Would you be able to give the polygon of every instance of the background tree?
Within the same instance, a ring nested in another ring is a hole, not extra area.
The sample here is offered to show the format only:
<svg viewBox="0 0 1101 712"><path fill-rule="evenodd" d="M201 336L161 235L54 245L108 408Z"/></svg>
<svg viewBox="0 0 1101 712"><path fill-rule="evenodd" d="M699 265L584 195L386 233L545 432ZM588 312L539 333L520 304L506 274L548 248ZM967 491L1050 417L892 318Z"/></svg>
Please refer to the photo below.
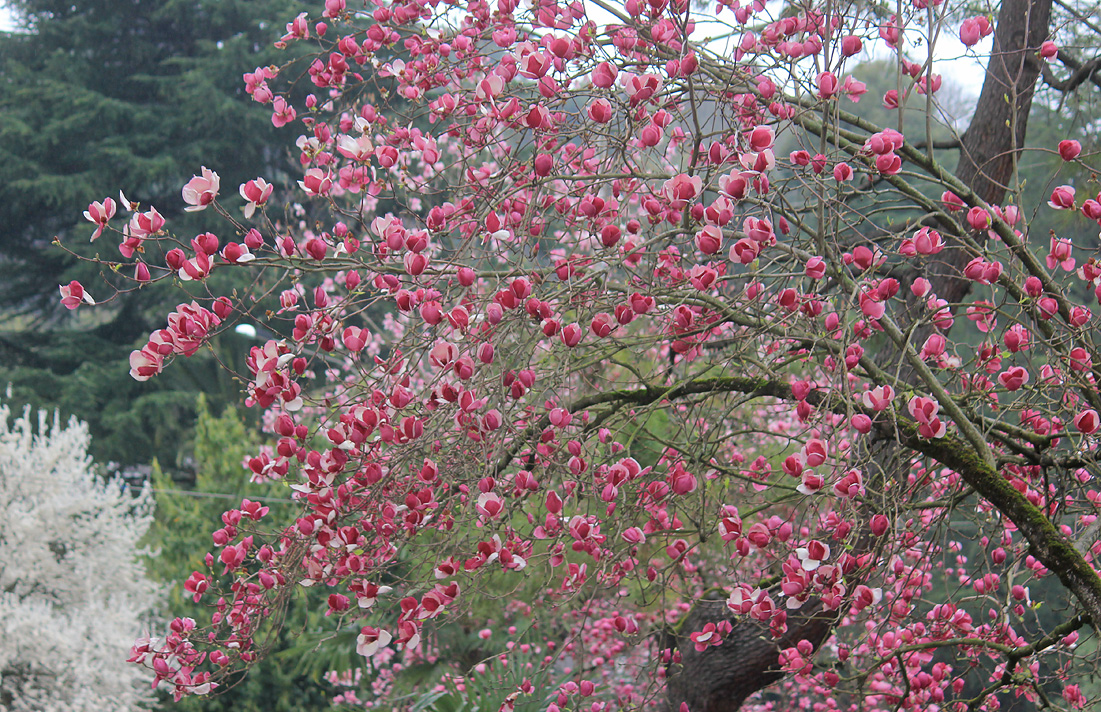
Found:
<svg viewBox="0 0 1101 712"><path fill-rule="evenodd" d="M200 215L186 215L178 187L205 158L217 156L226 179L239 183L263 173L277 186L286 179L294 138L276 131L269 117L243 89L241 74L287 57L271 48L272 21L300 6L287 0L242 1L160 0L155 2L15 0L5 3L20 25L19 31L0 34L0 159L8 169L0 191L0 378L15 385L12 404L60 409L89 423L97 460L148 464L155 457L171 469L195 419L195 392L205 390L221 405L233 399L233 389L221 379L214 360L203 360L171 382L139 390L125 375L126 354L153 327L169 301L164 290L146 289L139 298L120 293L95 321L74 318L57 303L56 285L97 273L51 244L57 236L86 258L117 249L105 240L87 241L95 227L61 207L111 197L117 204L119 189L145 206L153 204L189 239L212 225ZM104 273L105 283L124 288L134 285L134 267L122 273ZM164 254L138 253L135 260L161 260Z"/></svg>
<svg viewBox="0 0 1101 712"><path fill-rule="evenodd" d="M150 527L151 496L147 489L136 495L119 481L105 481L96 476L88 453L89 437L86 427L74 419L65 424L41 410L34 421L29 410L12 422L7 406L0 408L0 506L6 515L0 545L0 707L13 712L46 712L52 710L137 710L151 698L147 681L124 658L135 637L151 627L153 610L160 604L160 588L147 577L141 558L145 552L136 545Z"/></svg>
<svg viewBox="0 0 1101 712"><path fill-rule="evenodd" d="M298 16L281 41L318 48L306 75L317 91L297 106L272 77L251 75L249 89L271 99L274 120L300 128L305 199L333 213L288 236L263 203L242 223L213 172L196 173L182 193L193 209L220 214L246 240L209 238L169 254L153 278L282 275L279 311L261 312L241 292L181 305L130 359L134 378L149 380L243 318L284 334L252 349L240 379L276 444L248 461L254 477L283 482L304 507L295 523L260 540L247 506L229 511L192 585L220 603L208 626L137 647L133 656L184 696L252 661L261 623L298 586L324 588L337 642L354 640L380 704L630 708L645 704L710 711L737 708L758 691L819 708L997 707L1005 696L1084 707L1097 692L1083 685L1093 662L1076 654L1089 622L1101 619L1101 580L1095 570L1098 395L1092 300L1101 279L1094 238L1077 243L1050 230L1049 216L1068 213L1090 227L1101 221L1101 203L1067 182L1036 193L1021 180L1020 163L1038 78L1076 70L1057 45L1065 18L1045 1L1005 0L994 19L923 1L885 13L856 4L822 8L722 5L717 19L680 2L579 5L391 4L363 14L332 0L321 24ZM447 660L439 633L449 622L478 633L487 614L512 637L534 616L541 628L481 663L510 671L487 686L467 686L461 666L440 680L439 697L413 701L385 685L401 668ZM937 35L951 30L969 47L992 35L984 87L967 131L941 139L934 58ZM864 43L880 40L895 53L895 88L876 98L894 110L891 126L877 126L847 109L868 87L849 74ZM1067 139L1042 150L1088 170L1094 155ZM1028 591L1055 577L1059 588L1042 617ZM960 152L954 174L942 165L937 149ZM69 284L63 298L76 308L86 290ZM981 543L969 559L962 540ZM382 198L399 207L379 216Z"/></svg>

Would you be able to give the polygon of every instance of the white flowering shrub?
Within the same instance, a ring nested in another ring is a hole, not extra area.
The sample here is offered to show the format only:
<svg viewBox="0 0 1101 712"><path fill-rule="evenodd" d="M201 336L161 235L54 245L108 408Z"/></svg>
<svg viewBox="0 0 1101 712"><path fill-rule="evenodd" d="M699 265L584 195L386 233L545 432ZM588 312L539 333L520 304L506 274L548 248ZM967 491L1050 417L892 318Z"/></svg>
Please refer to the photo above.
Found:
<svg viewBox="0 0 1101 712"><path fill-rule="evenodd" d="M4 515L0 527L0 712L101 712L142 709L152 696L141 669L126 662L134 638L148 625L147 617L159 601L155 585L146 577L139 542L151 524L152 498L147 490L136 497L116 481L104 481L92 471L87 426L73 419L66 425L40 411L34 425L29 410L11 423L9 408L0 405L0 508Z"/></svg>

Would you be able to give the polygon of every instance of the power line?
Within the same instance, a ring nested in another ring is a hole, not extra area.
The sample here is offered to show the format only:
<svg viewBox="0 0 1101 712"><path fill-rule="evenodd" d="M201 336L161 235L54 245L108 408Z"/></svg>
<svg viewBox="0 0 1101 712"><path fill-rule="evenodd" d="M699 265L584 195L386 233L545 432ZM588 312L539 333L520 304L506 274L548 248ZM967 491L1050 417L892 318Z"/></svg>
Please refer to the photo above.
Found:
<svg viewBox="0 0 1101 712"><path fill-rule="evenodd" d="M152 492L157 493L173 494L199 498L216 498L234 500L239 500L243 498L242 496L222 493L204 492L189 490L150 488ZM256 501L268 503L282 503L299 504L294 500L289 499L257 496L247 498L251 501Z"/></svg>

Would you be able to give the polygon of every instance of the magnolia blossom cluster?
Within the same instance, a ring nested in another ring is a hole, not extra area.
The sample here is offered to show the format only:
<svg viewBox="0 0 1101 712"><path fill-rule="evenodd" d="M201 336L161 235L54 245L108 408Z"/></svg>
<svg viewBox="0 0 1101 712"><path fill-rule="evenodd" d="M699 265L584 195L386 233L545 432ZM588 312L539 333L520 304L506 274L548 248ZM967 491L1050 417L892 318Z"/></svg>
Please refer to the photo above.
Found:
<svg viewBox="0 0 1101 712"><path fill-rule="evenodd" d="M205 692L255 658L265 620L298 587L325 589L325 614L386 682L424 653L441 625L477 630L485 601L509 601L502 618L512 625L541 607L561 618L532 634L547 653L499 691L499 710L514 709L548 677L547 709L631 710L668 690L671 701L695 656L743 655L748 641L771 640L755 676L786 670L786 694L826 707L840 699L874 710L964 704L965 688L986 696L1056 687L1076 706L1084 694L1064 680L1084 668L1069 655L1082 619L1069 612L1054 627L1029 604L1029 589L1081 574L1073 599L1088 607L1094 549L1067 543L1093 525L1098 414L1092 298L1101 298L1101 272L1088 246L1046 228L1056 210L1093 222L1101 213L1070 186L988 202L915 146L902 115L896 128L872 128L848 111L868 88L850 73L865 42L882 41L901 70L883 104L935 106L941 78L929 72L933 34L924 5L884 19L873 12L773 14L768 4L720 3L719 15L738 29L732 53L696 39L691 27L707 18L687 2L626 2L607 19L584 4L380 2L369 14L328 2L323 20L295 17L278 43L319 42L321 49L301 71L262 67L244 75L246 90L280 125L299 132L296 198L311 221L290 227L268 215L274 188L260 177L240 186L244 224L221 203L218 173L204 167L181 191L186 210L214 209L232 222L223 232L176 238L137 205L123 236L164 246L161 262L135 265L135 282L175 278L214 291L213 271L241 276L239 294L183 303L130 359L134 378L151 379L175 356L191 356L237 320L253 318L276 335L251 348L241 377L247 404L260 410L271 442L246 462L254 481L283 481L302 507L295 520L261 530L262 509L248 501L226 512L204 563L184 588L214 610L210 622L176 619L163 640L142 640L131 656L181 695ZM672 645L650 643L657 628L697 618L692 604L721 588L722 618L691 626ZM279 79L300 74L314 91L298 107ZM972 17L958 29L965 44L977 46L992 24ZM86 213L100 234L113 228L106 200ZM66 307L91 303L76 283L61 288ZM1059 158L1077 165L1092 154L1060 143ZM909 171L935 183L937 192L916 192ZM502 665L525 652L511 639L500 653ZM444 691L474 683L453 670Z"/></svg>
<svg viewBox="0 0 1101 712"><path fill-rule="evenodd" d="M143 349L133 351L130 356L131 376L136 380L145 381L164 370L165 358L174 355L192 356L209 338L213 332L232 311L232 306L228 297L221 297L213 301L212 311L195 302L180 305L175 312L169 315L167 327L153 332Z"/></svg>

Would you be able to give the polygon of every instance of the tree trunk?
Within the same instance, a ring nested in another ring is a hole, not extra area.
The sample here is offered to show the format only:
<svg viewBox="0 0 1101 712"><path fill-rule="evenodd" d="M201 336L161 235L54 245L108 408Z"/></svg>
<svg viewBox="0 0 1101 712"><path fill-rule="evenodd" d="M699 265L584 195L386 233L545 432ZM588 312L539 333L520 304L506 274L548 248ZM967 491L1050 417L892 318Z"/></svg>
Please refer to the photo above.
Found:
<svg viewBox="0 0 1101 712"><path fill-rule="evenodd" d="M736 712L747 697L782 678L777 662L779 651L806 639L816 648L829 636L836 621L836 614L823 610L817 599L811 599L799 610L788 613L788 632L778 639L772 637L767 628L752 619L732 617L723 597L699 599L666 646L679 649L680 663L667 666L667 688L668 712L679 712L683 703L692 712ZM710 623L717 623L729 619L735 627L721 645L698 652L687 636Z"/></svg>
<svg viewBox="0 0 1101 712"><path fill-rule="evenodd" d="M690 712L736 712L747 697L784 677L778 664L778 652L806 638L816 649L829 637L837 617L808 601L801 617L789 616L787 634L774 640L765 626L745 618L732 616L722 600L706 599L699 601L666 645L678 649L681 662L667 667L667 712L679 712L684 704ZM961 139L961 157L955 175L988 205L1000 204L1014 179L1016 162L1023 143L1035 87L1041 67L1035 53L1048 36L1052 0L1004 0L998 17L990 63L972 121ZM926 276L934 292L951 304L963 301L972 283L963 277L962 268L973 256L953 240ZM730 620L734 628L721 645L698 653L688 636L708 623ZM912 452L890 443L876 454L888 474L906 471ZM906 309L907 313L919 314L922 310ZM925 337L915 332L914 341ZM889 348L886 355L898 356Z"/></svg>

